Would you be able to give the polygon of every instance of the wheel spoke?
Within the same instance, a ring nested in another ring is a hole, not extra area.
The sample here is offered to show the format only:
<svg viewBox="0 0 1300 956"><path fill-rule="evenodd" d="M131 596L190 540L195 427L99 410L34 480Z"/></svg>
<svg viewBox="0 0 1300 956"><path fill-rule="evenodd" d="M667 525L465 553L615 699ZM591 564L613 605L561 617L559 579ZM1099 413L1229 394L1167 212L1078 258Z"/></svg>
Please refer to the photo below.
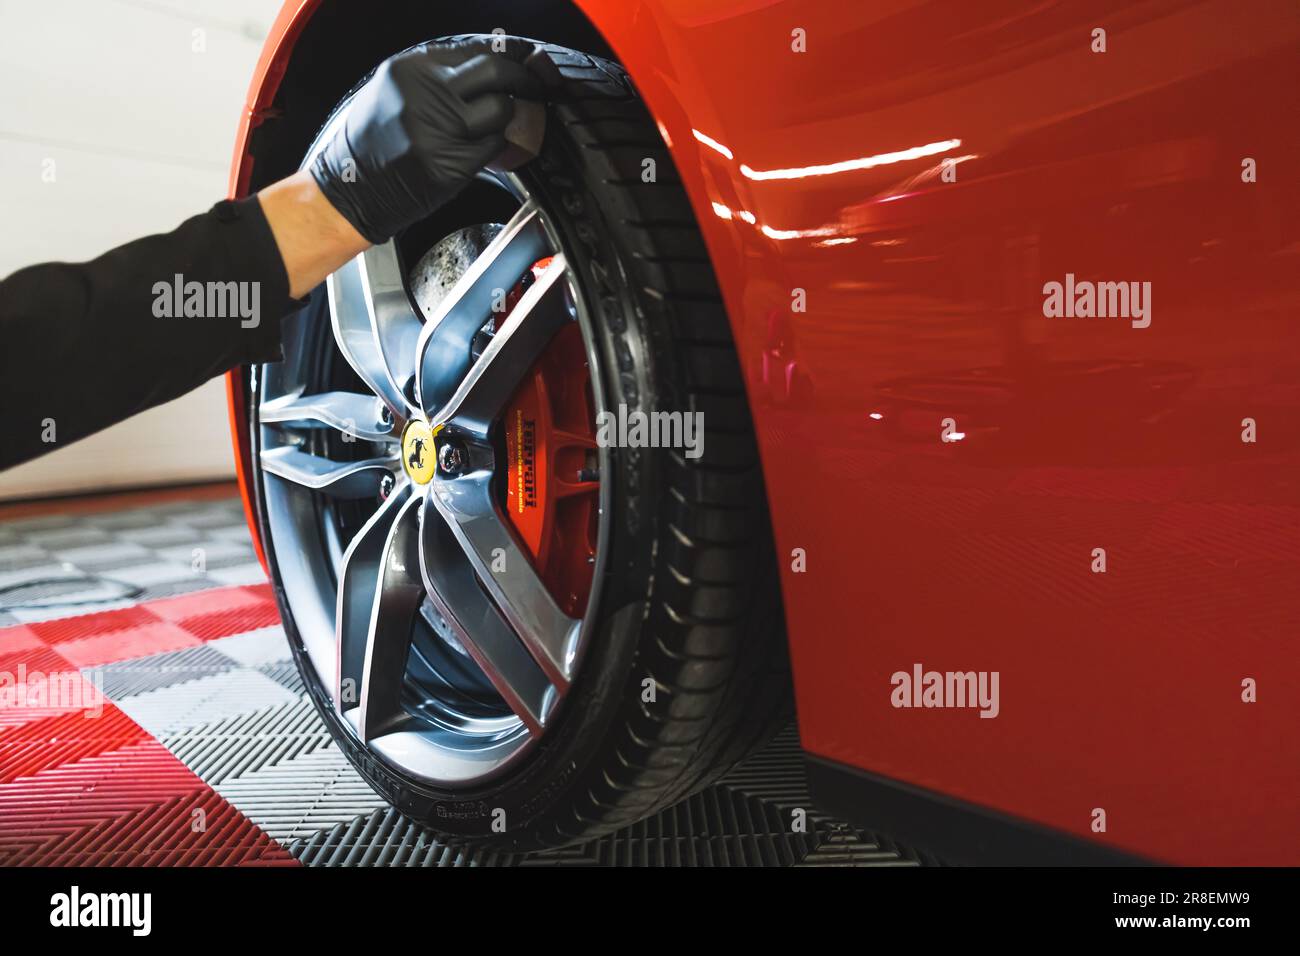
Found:
<svg viewBox="0 0 1300 956"><path fill-rule="evenodd" d="M572 675L572 654L580 622L566 615L555 602L524 551L497 512L490 485L490 474L480 472L462 478L435 482L429 498L457 538L477 575L534 658L560 690L566 690Z"/></svg>
<svg viewBox="0 0 1300 956"><path fill-rule="evenodd" d="M473 263L444 299L421 333L417 348L417 393L421 408L429 414L446 402L466 373L473 337L493 313L493 306L504 303L506 295L533 264L547 254L547 238L536 206L530 202L525 204Z"/></svg>
<svg viewBox="0 0 1300 956"><path fill-rule="evenodd" d="M356 439L378 442L395 441L404 423L390 416L386 423L383 417L383 402L375 396L349 392L335 391L308 395L292 394L262 403L259 408L259 420L264 424L278 424L296 427L330 427Z"/></svg>
<svg viewBox="0 0 1300 956"><path fill-rule="evenodd" d="M364 743L395 728L405 720L401 697L412 637L413 621L425 594L419 570L420 558L419 496L410 496L398 507L384 541L375 586L375 592L367 627L358 708L358 731Z"/></svg>
<svg viewBox="0 0 1300 956"><path fill-rule="evenodd" d="M421 567L427 590L435 607L452 629L456 637L511 708L534 735L541 731L554 699L552 686L546 675L479 584L474 569L467 564L463 545L437 509L426 502L421 535Z"/></svg>
<svg viewBox="0 0 1300 956"><path fill-rule="evenodd" d="M337 657L333 695L335 706L340 713L358 704L366 656L366 641L385 547L397 516L410 494L410 483L405 483L393 491L350 542L344 554L338 574L338 591L335 622Z"/></svg>
<svg viewBox="0 0 1300 956"><path fill-rule="evenodd" d="M393 474L399 466L395 458L374 458L357 461L339 462L307 453L295 447L288 446L262 450L260 457L261 465L266 472L293 483L335 498L350 499L369 497L377 494L384 476Z"/></svg>
<svg viewBox="0 0 1300 956"><path fill-rule="evenodd" d="M394 240L368 249L359 257L361 276L374 334L375 343L390 385L401 395L409 407L414 408L414 384L412 380L416 359L418 342L423 324L410 300Z"/></svg>
<svg viewBox="0 0 1300 956"><path fill-rule="evenodd" d="M391 242L372 248L351 260L329 277L326 282L335 339L345 358L361 378L389 407L395 415L406 417L410 405L404 393L401 369L413 367L420 322L406 297L395 248Z"/></svg>
<svg viewBox="0 0 1300 956"><path fill-rule="evenodd" d="M559 329L572 319L565 299L566 281L566 264L563 256L557 253L535 282L526 291L446 404L436 415L434 420L451 423L480 438L486 439L490 426Z"/></svg>

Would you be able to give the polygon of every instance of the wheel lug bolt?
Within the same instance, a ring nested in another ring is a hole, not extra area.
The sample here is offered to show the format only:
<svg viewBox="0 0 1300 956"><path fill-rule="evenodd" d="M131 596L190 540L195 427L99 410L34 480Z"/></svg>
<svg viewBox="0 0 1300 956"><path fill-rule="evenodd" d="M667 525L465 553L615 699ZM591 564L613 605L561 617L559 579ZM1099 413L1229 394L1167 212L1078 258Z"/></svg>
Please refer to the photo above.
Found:
<svg viewBox="0 0 1300 956"><path fill-rule="evenodd" d="M380 502L385 501L391 494L395 486L395 477L391 474L385 474L381 477L378 492L378 497Z"/></svg>
<svg viewBox="0 0 1300 956"><path fill-rule="evenodd" d="M452 440L448 440L440 445L438 452L438 469L446 477L455 477L463 472L467 463L467 455L464 446L460 443Z"/></svg>

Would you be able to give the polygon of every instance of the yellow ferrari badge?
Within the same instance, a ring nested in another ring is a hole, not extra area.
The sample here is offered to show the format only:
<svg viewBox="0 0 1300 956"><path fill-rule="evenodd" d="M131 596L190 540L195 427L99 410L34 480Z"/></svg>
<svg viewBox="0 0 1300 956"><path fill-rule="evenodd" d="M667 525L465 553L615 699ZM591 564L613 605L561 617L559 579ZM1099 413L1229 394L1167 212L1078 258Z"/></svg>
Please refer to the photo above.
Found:
<svg viewBox="0 0 1300 956"><path fill-rule="evenodd" d="M426 484L433 478L436 467L436 454L434 438L434 431L426 421L414 417L408 423L403 433L402 442L403 467L413 482L422 485Z"/></svg>

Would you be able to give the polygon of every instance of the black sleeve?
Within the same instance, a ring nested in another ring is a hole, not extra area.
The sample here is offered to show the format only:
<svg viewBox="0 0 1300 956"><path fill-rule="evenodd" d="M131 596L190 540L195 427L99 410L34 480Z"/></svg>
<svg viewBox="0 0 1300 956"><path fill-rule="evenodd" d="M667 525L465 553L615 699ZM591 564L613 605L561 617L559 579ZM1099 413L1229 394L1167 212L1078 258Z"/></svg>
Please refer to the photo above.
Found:
<svg viewBox="0 0 1300 956"><path fill-rule="evenodd" d="M46 263L23 269L0 282L0 469L63 446L146 409L175 398L240 363L277 360L280 356L280 318L303 303L290 299L284 265L259 202L254 198L237 202L225 201L181 224L175 231L132 241L84 264Z"/></svg>

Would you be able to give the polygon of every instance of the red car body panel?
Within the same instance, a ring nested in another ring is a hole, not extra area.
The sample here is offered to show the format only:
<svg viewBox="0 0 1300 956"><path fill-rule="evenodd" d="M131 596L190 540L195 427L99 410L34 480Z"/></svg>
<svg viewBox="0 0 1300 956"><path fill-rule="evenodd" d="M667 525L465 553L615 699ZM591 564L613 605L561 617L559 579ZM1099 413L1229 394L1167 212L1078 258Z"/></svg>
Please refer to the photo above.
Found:
<svg viewBox="0 0 1300 956"><path fill-rule="evenodd" d="M1300 146L1300 8L1289 2L811 3L789 0L580 0L579 5L629 69L669 143L713 257L747 376L777 540L803 745L812 754L1149 858L1192 864L1295 864L1300 858L1300 694L1294 642L1300 617L1300 234L1294 160ZM896 709L890 676L918 665L937 671L998 671L1001 711L991 720L968 708ZM1044 317L1044 283L1150 282L1149 327L1124 319ZM260 60L237 145L232 195L248 184L247 135L270 105L294 41L317 2L287 4ZM249 481L246 442L236 427L242 481Z"/></svg>

